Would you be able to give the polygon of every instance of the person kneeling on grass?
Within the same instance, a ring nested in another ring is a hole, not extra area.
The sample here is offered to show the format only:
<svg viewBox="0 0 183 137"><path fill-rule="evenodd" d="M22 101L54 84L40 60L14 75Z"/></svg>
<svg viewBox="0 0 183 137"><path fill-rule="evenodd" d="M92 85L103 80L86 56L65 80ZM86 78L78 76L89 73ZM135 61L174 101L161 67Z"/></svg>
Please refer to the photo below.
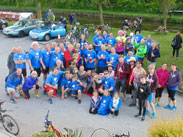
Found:
<svg viewBox="0 0 183 137"><path fill-rule="evenodd" d="M140 84L138 90L137 97L139 100L139 112L136 116L135 114L135 117L141 117L142 115L142 119L140 120L144 121L145 120L146 106L147 100L150 94L151 90L148 82L146 82L146 76L142 76L140 79ZM143 116L142 113L142 108L143 110Z"/></svg>
<svg viewBox="0 0 183 137"><path fill-rule="evenodd" d="M93 96L91 98L91 102L90 106L89 113L93 114L97 114L98 108L100 104L100 98L97 91L95 91L94 93L93 91Z"/></svg>
<svg viewBox="0 0 183 137"><path fill-rule="evenodd" d="M104 93L102 94L104 94L101 100L101 102L98 109L98 114L103 116L109 114L110 112L109 106L111 98L111 97L108 90L104 90Z"/></svg>
<svg viewBox="0 0 183 137"><path fill-rule="evenodd" d="M37 72L36 71L32 71L31 75L26 79L23 85L23 89L22 87L23 92L22 93L25 98L26 99L30 99L30 97L29 90L33 88L35 91L35 96L38 97L39 97L38 93L39 89L39 86L35 83L37 83Z"/></svg>
<svg viewBox="0 0 183 137"><path fill-rule="evenodd" d="M71 90L71 96L75 97L75 99L78 99L78 103L81 104L81 97L82 89L81 85L82 87L82 82L79 80L77 80L77 76L75 75L73 75L72 78L72 80L68 86L68 89L65 90Z"/></svg>
<svg viewBox="0 0 183 137"><path fill-rule="evenodd" d="M118 116L120 107L121 107L122 100L120 98L118 92L115 92L113 98L111 99L109 107L111 112L110 111L109 118L112 118L113 114L116 116Z"/></svg>

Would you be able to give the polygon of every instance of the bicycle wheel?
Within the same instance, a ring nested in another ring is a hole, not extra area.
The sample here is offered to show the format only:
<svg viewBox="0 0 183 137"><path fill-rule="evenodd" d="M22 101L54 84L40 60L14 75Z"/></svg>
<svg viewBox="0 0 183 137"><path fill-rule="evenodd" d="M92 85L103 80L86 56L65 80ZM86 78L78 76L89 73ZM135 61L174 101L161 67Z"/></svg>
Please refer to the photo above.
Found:
<svg viewBox="0 0 183 137"><path fill-rule="evenodd" d="M6 114L4 115L3 116L2 124L5 130L10 133L16 136L17 134L18 136L19 131L19 127L16 121L10 116Z"/></svg>
<svg viewBox="0 0 183 137"><path fill-rule="evenodd" d="M97 129L92 133L91 137L112 137L112 136L109 131L105 130L107 129L100 128L98 129Z"/></svg>

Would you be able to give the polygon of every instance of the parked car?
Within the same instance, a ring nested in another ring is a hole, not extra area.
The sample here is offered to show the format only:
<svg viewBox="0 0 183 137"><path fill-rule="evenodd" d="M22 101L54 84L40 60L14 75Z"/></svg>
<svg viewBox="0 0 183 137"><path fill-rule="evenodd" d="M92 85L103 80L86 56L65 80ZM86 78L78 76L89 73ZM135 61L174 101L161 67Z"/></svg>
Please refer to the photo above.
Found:
<svg viewBox="0 0 183 137"><path fill-rule="evenodd" d="M15 36L22 37L29 34L30 31L35 28L39 26L39 24L40 24L43 22L38 19L24 19L26 20L22 20L18 21L13 25L9 27L3 29L3 34L10 36Z"/></svg>
<svg viewBox="0 0 183 137"><path fill-rule="evenodd" d="M4 29L4 28L8 27L8 22L4 21L6 20L0 19L0 29Z"/></svg>
<svg viewBox="0 0 183 137"><path fill-rule="evenodd" d="M58 37L58 33L60 33L60 36L66 36L66 31L64 27L65 26L61 24L51 23L53 24L47 23L41 23L43 24L39 25L39 27L30 31L29 36L31 39L36 40L42 40L49 41L51 38Z"/></svg>

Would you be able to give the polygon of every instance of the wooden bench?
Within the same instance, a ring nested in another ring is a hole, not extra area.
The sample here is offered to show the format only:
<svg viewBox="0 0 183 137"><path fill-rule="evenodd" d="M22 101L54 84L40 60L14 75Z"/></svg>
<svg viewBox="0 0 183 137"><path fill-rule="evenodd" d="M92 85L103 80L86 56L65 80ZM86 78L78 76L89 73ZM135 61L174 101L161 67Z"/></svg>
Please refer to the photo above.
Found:
<svg viewBox="0 0 183 137"><path fill-rule="evenodd" d="M172 13L173 14L179 14L183 15L183 10L170 10L168 13L171 18Z"/></svg>

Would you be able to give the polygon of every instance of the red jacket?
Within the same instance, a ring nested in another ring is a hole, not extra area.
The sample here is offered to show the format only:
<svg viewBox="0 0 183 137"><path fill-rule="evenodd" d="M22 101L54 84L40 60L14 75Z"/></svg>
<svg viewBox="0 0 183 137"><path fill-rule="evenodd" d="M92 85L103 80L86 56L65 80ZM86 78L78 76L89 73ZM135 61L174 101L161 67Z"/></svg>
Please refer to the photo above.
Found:
<svg viewBox="0 0 183 137"><path fill-rule="evenodd" d="M115 74L114 75L117 79L124 80L122 79L127 79L127 75L130 74L130 69L129 65L125 62L124 63L120 63L118 62L115 69ZM119 71L120 67L122 71L122 72Z"/></svg>
<svg viewBox="0 0 183 137"><path fill-rule="evenodd" d="M66 68L70 67L69 66L69 62L73 60L73 57L70 56L70 51L69 53L68 49L64 52L64 56L66 64ZM79 56L77 61L81 60L80 59L80 54ZM73 49L73 53L75 53L75 49Z"/></svg>

